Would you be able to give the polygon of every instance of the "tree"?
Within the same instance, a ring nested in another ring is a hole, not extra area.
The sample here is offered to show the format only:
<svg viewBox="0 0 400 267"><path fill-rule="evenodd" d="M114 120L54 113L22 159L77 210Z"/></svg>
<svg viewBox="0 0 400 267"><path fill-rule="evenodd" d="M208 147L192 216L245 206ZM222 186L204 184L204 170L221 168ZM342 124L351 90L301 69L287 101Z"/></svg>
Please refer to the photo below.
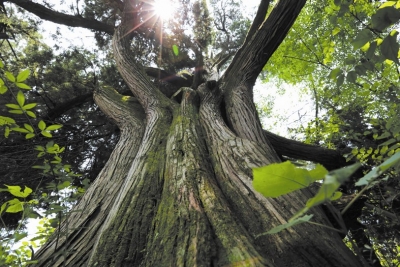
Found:
<svg viewBox="0 0 400 267"><path fill-rule="evenodd" d="M316 1L306 7L290 33L265 67L269 72L267 77L278 78L301 87L313 95L315 103L315 118L307 125L301 125L295 132L304 134L306 142L343 150L348 160L354 158L363 163L364 170L372 169L399 150L399 128L397 119L400 113L398 106L398 47L397 32L399 12L398 2L388 1L383 3L379 1L336 1L329 4ZM398 266L398 246L396 241L399 237L398 226L399 185L398 172L392 172L384 179L380 179L375 186L359 192L361 188L356 185L356 179L347 182L343 190L350 194L358 194L363 195L344 216L349 234L363 251L364 256L377 266ZM285 66L281 68L272 67L280 65ZM321 16L313 16L318 12Z"/></svg>
<svg viewBox="0 0 400 267"><path fill-rule="evenodd" d="M182 40L159 38L158 45L173 48L162 55L169 56L174 66L153 72L152 68L144 69L141 64L153 56L147 39L160 37L161 29L152 27L154 21L147 20L149 4L139 1L86 1L84 13L67 14L55 11L44 3L39 4L26 0L8 0L12 3L44 19L74 27L84 27L94 30L99 43L105 45L112 34L112 53L120 73L133 95L122 95L113 88L97 84L93 97L102 111L117 124L121 132L120 138L106 165L56 234L34 257L39 260L38 266L203 266L322 266L361 266L360 262L344 244L337 233L319 226L302 224L279 234L258 236L267 230L288 220L311 195L307 189L274 199L265 198L253 189L251 182L252 168L280 161L279 154L308 159L310 151L322 152L320 160L326 162L342 158L336 153L284 139L263 131L253 102L252 89L257 77L268 60L284 38L306 1L279 1L273 8L268 1L262 1L242 46L237 51L222 77L217 80L208 79L204 70L207 66L205 50L210 41L206 31L200 31L201 27L207 28L207 14L205 1L195 1L193 6L184 1L182 8L189 10L180 20L199 23L192 37L181 34ZM193 76L187 77L173 73L187 67L196 67ZM316 209L316 222L329 224L322 210ZM172 87L163 86L161 77L171 77L175 78L168 84ZM270 8L269 17L264 18Z"/></svg>

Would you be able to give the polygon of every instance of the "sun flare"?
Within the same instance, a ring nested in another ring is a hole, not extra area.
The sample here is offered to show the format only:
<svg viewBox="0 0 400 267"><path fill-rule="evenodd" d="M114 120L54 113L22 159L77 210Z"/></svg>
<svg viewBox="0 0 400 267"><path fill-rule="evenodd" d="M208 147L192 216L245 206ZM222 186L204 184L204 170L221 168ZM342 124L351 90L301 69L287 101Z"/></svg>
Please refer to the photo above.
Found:
<svg viewBox="0 0 400 267"><path fill-rule="evenodd" d="M174 12L174 3L173 5L172 1L166 0L155 0L153 6L154 4L154 8L155 14L164 20L171 18Z"/></svg>

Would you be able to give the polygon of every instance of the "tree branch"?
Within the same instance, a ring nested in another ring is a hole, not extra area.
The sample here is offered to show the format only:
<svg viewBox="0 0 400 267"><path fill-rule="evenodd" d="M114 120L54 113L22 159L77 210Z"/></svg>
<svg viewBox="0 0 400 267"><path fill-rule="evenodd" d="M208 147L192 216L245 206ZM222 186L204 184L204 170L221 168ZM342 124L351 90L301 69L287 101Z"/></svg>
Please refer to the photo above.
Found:
<svg viewBox="0 0 400 267"><path fill-rule="evenodd" d="M71 109L84 103L90 100L92 100L93 95L93 91L73 98L70 100L66 102L56 106L55 108L50 110L47 115L50 120L53 120Z"/></svg>
<svg viewBox="0 0 400 267"><path fill-rule="evenodd" d="M345 159L337 150L328 149L317 146L305 144L301 142L285 138L264 130L264 133L277 153L291 158L306 160L316 162L321 164L329 170L332 170L346 166L350 164L348 161L347 163Z"/></svg>
<svg viewBox="0 0 400 267"><path fill-rule="evenodd" d="M134 55L131 51L131 41L136 32L135 25L140 25L140 15L138 11L141 5L135 5L130 2L132 1L125 1L125 5L120 24L114 34L113 39L113 49L115 61L118 69L121 75L129 87L133 94L138 100L147 113L151 110L153 111L162 106L167 106L170 104L170 100L163 95L161 91L157 89L146 74L143 67L137 63Z"/></svg>
<svg viewBox="0 0 400 267"><path fill-rule="evenodd" d="M242 47L235 56L221 80L225 84L222 89L231 88L244 83L248 89L253 87L257 77L262 70L266 63L283 40L287 34L304 5L307 0L288 0L286 1L279 1L272 11L268 18L267 18L253 35L249 42Z"/></svg>
<svg viewBox="0 0 400 267"><path fill-rule="evenodd" d="M42 19L56 23L72 27L80 27L110 34L111 36L114 32L114 26L106 24L102 22L92 19L88 19L83 17L79 15L68 15L48 8L40 4L35 3L29 0L1 0L1 3L8 2L12 3L34 14Z"/></svg>
<svg viewBox="0 0 400 267"><path fill-rule="evenodd" d="M264 21L266 17L267 12L269 7L270 1L268 0L261 0L260 4L259 4L257 12L252 24L248 32L245 40L243 46L244 47L248 44L256 32Z"/></svg>
<svg viewBox="0 0 400 267"><path fill-rule="evenodd" d="M171 84L179 89L181 87L190 87L192 84L193 80L193 76L187 75L186 74L183 78L182 76L171 73L164 70L152 67L147 67L146 66L145 71L147 75L156 79L161 80L167 82Z"/></svg>

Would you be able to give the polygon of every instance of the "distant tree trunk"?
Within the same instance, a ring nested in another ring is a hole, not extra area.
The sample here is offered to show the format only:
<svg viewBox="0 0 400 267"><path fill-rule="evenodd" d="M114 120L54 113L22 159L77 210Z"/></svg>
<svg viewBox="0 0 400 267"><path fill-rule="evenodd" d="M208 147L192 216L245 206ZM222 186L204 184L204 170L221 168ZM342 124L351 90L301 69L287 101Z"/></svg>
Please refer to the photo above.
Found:
<svg viewBox="0 0 400 267"><path fill-rule="evenodd" d="M268 58L279 44L304 4L304 1L282 1L271 16L277 20L265 23L236 55L230 67L220 81L209 81L200 85L198 89L182 88L182 97L179 102L167 98L150 82L142 68L135 64L135 60L129 50L132 20L127 6L121 24L114 35L114 53L119 71L136 97L128 97L120 95L110 88L99 88L95 95L96 104L121 128L121 138L104 169L62 226L61 231L37 253L38 266L221 266L361 266L357 259L344 244L337 233L311 224L302 224L275 235L258 235L286 221L301 208L310 196L307 190L298 191L285 196L273 199L264 197L252 188L252 168L280 161L260 124L252 99L252 89L255 79ZM329 224L323 213L318 209L314 209L316 221ZM273 28L280 23L285 24L286 31L281 34Z"/></svg>

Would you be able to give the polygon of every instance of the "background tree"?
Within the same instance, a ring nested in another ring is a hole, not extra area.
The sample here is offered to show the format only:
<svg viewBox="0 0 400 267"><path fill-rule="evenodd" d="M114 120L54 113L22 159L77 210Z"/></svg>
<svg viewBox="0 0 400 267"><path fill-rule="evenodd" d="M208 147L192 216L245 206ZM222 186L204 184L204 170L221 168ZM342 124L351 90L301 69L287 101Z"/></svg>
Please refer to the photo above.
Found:
<svg viewBox="0 0 400 267"><path fill-rule="evenodd" d="M295 85L313 96L315 104L315 117L306 125L302 125L297 129L292 129L294 136L305 136L305 142L341 150L346 154L348 161L355 158L364 164L364 171L371 169L398 151L398 88L398 63L397 54L393 55L388 51L398 51L398 46L396 26L398 13L398 4L394 2L357 1L322 3L312 0L303 11L291 32L266 66L267 79L276 78ZM345 218L352 237L356 240L358 245L365 253L365 257L379 267L379 259L387 258L388 262L382 261L383 266L396 266L399 251L396 243L399 237L399 212L398 208L399 185L398 174L393 171L386 179L362 194L361 198L353 205L353 209ZM355 186L356 179L352 180L342 189L350 195L356 193L360 188ZM383 21L383 14L390 14L387 21ZM366 248L380 248L374 251ZM316 12L321 16L313 16ZM273 66L286 66L280 68Z"/></svg>

